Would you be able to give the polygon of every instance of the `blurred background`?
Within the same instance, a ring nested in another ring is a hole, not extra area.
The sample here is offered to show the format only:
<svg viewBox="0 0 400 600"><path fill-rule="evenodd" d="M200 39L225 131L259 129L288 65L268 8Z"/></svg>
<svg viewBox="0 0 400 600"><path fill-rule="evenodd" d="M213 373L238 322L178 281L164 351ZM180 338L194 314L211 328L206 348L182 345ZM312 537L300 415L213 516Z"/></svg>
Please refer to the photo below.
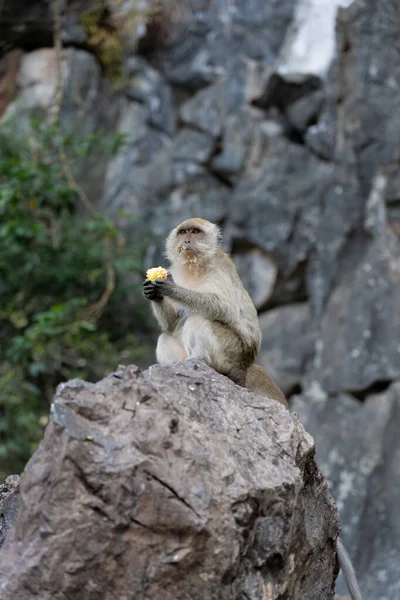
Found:
<svg viewBox="0 0 400 600"><path fill-rule="evenodd" d="M329 484L341 514L344 541L353 559L366 600L400 600L400 170L400 6L397 0L61 0L16 0L0 3L0 478L21 471L43 434L56 384L76 376L95 381L123 364L151 365L157 332L140 289L146 268L163 264L163 238L172 227L191 215L205 218L222 225L225 251L230 252L260 314L263 340L259 361L270 371L316 441L318 463ZM345 588L339 579L337 593L345 597Z"/></svg>

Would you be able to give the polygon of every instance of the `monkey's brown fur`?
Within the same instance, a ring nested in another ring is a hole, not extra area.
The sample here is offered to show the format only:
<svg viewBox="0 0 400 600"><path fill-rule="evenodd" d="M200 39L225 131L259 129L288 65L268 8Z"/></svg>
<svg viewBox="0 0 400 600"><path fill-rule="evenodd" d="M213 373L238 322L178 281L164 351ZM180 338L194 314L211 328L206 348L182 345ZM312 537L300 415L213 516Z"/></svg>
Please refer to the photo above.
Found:
<svg viewBox="0 0 400 600"><path fill-rule="evenodd" d="M261 366L254 363L260 347L261 333L256 309L241 281L234 264L228 255L220 249L221 234L217 226L203 219L193 218L184 221L170 232L166 242L166 254L171 263L170 276L167 280L144 281L144 294L152 303L152 308L162 330L157 346L156 354L159 364L169 364L189 358L202 358L218 372L227 376L236 383L254 392L277 400L287 406L286 399L276 384Z"/></svg>

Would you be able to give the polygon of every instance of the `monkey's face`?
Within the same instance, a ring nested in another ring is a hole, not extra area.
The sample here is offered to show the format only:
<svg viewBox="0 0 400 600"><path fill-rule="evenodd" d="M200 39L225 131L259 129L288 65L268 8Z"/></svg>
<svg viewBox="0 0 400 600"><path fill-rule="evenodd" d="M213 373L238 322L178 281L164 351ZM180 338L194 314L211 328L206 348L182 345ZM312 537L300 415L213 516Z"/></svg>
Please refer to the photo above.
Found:
<svg viewBox="0 0 400 600"><path fill-rule="evenodd" d="M204 244L205 232L197 227L185 228L183 227L178 230L176 235L177 243L177 251L184 257L184 261L196 263L198 259L198 254L201 254L205 249Z"/></svg>
<svg viewBox="0 0 400 600"><path fill-rule="evenodd" d="M219 231L216 225L202 219L194 218L185 221L179 225L172 231L167 240L167 254L172 263L191 265L200 264L211 258L218 248L219 244Z"/></svg>

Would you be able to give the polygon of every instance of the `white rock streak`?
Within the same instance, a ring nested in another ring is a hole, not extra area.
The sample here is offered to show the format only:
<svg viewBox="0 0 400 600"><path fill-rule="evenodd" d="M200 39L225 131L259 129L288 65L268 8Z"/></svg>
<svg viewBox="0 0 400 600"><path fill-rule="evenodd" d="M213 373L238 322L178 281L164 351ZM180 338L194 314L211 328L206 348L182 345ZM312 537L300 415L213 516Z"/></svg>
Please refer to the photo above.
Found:
<svg viewBox="0 0 400 600"><path fill-rule="evenodd" d="M335 26L337 10L340 6L346 7L351 4L353 0L299 0L295 10L295 14L284 43L278 67L278 72L284 79L294 82L300 82L311 75L324 78L329 68L335 53Z"/></svg>

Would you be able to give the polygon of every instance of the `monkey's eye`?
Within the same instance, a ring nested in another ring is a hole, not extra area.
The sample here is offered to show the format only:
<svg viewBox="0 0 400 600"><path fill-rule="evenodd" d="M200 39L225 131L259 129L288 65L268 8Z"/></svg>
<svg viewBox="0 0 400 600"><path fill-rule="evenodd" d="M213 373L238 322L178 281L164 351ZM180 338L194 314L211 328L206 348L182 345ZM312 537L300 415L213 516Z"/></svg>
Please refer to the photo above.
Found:
<svg viewBox="0 0 400 600"><path fill-rule="evenodd" d="M181 235L184 235L186 232L186 230L184 229L180 229L178 233Z"/></svg>
<svg viewBox="0 0 400 600"><path fill-rule="evenodd" d="M197 234L200 233L200 230L196 228L195 227L192 231L193 234Z"/></svg>

